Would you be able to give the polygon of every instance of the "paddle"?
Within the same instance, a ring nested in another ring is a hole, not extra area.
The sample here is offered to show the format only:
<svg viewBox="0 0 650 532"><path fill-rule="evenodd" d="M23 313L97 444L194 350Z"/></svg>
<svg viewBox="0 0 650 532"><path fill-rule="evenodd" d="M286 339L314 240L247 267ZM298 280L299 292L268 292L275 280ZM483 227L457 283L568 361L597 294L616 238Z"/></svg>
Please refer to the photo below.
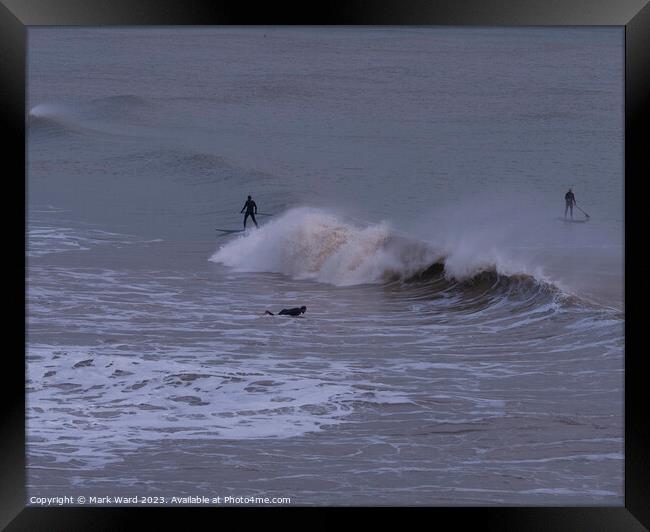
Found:
<svg viewBox="0 0 650 532"><path fill-rule="evenodd" d="M589 214L588 214L579 207L576 204L575 207L583 213L586 217L586 218L590 218Z"/></svg>

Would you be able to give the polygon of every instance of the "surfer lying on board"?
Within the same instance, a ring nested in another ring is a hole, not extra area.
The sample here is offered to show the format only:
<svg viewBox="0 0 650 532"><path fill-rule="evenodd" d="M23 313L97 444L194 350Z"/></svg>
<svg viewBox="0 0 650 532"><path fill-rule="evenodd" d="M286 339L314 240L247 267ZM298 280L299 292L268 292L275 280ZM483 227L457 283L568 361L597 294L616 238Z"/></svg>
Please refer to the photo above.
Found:
<svg viewBox="0 0 650 532"><path fill-rule="evenodd" d="M567 211L571 210L570 211L570 215L572 220L573 218L573 206L577 204L576 203L575 197L571 189L571 187L565 195L565 203L566 201L565 212L564 216L566 219L567 215Z"/></svg>
<svg viewBox="0 0 650 532"><path fill-rule="evenodd" d="M252 219L252 220L256 227L259 227L257 223L255 218L255 214L257 214L257 207L256 203L252 199L250 195L249 195L247 200L244 205L240 213L242 213L246 210L244 221L244 230L246 227L246 222L249 215Z"/></svg>
<svg viewBox="0 0 650 532"><path fill-rule="evenodd" d="M282 315L299 316L302 314L304 314L306 310L306 306L301 306L303 307L297 307L289 309L282 309L278 314L278 315ZM265 310L265 315L276 315L271 312L267 310L266 312Z"/></svg>

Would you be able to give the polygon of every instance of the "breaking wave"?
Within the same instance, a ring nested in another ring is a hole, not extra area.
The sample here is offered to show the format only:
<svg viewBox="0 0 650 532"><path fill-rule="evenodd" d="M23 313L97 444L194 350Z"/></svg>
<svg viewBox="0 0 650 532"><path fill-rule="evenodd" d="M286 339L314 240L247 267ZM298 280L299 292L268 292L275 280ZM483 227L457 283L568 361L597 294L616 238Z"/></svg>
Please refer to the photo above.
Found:
<svg viewBox="0 0 650 532"><path fill-rule="evenodd" d="M341 216L317 209L301 207L289 211L258 229L251 230L223 245L210 257L211 261L223 264L241 272L272 272L284 274L296 279L307 279L339 286L348 286L364 284L406 285L421 292L438 292L454 288L472 291L494 290L501 292L530 294L542 291L546 293L561 293L560 289L544 277L543 273L494 250L489 250L482 254L470 253L461 245L455 248L403 236L387 222L363 226L344 220Z"/></svg>

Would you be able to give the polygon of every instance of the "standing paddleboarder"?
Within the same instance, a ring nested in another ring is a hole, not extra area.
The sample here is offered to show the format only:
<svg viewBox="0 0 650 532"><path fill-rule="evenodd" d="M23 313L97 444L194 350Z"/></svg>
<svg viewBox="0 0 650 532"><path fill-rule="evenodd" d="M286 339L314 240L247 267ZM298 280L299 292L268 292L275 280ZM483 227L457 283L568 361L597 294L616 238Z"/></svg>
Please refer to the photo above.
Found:
<svg viewBox="0 0 650 532"><path fill-rule="evenodd" d="M257 223L255 218L255 214L257 214L257 207L256 203L252 199L250 195L249 195L240 213L246 211L244 219L244 230L246 227L246 222L249 215L252 219L252 220L256 227L259 227Z"/></svg>
<svg viewBox="0 0 650 532"><path fill-rule="evenodd" d="M571 189L571 187L565 195L565 212L564 216L566 220L567 214L567 213L570 209L570 215L572 220L573 218L573 206L577 204L576 203L575 197Z"/></svg>

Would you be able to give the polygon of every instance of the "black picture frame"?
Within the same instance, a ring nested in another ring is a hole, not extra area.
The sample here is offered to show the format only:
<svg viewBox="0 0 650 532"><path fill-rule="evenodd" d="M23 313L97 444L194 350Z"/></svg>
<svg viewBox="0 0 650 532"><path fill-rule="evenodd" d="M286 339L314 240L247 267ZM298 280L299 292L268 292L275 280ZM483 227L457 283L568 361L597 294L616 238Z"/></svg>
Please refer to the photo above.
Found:
<svg viewBox="0 0 650 532"><path fill-rule="evenodd" d="M24 282L11 282L5 288L5 300L12 310L5 320L6 329L24 353L8 348L4 353L2 387L9 393L2 406L0 451L0 526L9 530L93 530L129 529L136 508L25 508L25 319L20 322L15 307L25 307L25 159L26 41L28 26L235 25L429 25L532 26L625 26L625 440L625 507L544 507L426 508L437 518L451 518L456 526L475 524L489 530L643 530L650 526L650 491L649 474L650 424L643 406L650 403L645 377L647 348L644 344L644 303L649 298L650 268L642 262L644 198L640 188L650 173L647 145L650 91L650 5L644 0L566 0L557 3L546 0L378 0L372 1L356 0L280 6L272 2L252 6L246 2L185 0L0 0L0 112L4 134L5 191L8 182L21 183L5 196L5 214L11 219L12 248L4 257L12 275ZM161 514L167 524L174 524L175 519L166 508ZM333 518L337 521L347 509L335 508ZM156 518L149 509L138 509L147 512L147 519ZM186 516L176 523L187 527ZM191 508L178 508L183 515ZM20 229L16 220L24 221ZM382 514L387 508L376 508Z"/></svg>

